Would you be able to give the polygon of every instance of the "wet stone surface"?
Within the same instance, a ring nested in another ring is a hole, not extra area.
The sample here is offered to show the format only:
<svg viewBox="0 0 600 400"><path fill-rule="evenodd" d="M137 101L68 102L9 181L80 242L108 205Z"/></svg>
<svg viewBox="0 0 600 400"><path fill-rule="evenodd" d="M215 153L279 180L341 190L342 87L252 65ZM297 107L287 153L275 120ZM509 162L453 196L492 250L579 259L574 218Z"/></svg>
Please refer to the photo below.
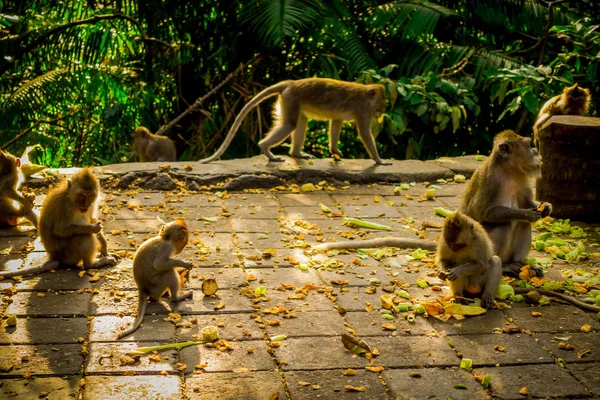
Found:
<svg viewBox="0 0 600 400"><path fill-rule="evenodd" d="M445 321L403 312L383 318L381 296L406 289L411 299L395 299L403 303L433 301L450 293L447 284L437 278L432 253L421 261L410 258L413 250L395 250L373 255L359 252L314 252L313 245L325 241L396 236L434 240L440 233L440 228L421 229L423 222L444 223L433 207L457 208L465 184L438 183L435 200L417 201L427 188L420 182L396 195L393 184L453 176L453 167L469 177L478 162L469 157L428 163L412 161L382 168L358 162L319 160L314 164L288 162L276 168L258 159L231 162L240 173L253 174L264 170L278 179L264 180L265 185L301 171L318 190L304 193L298 185L283 183L276 189L259 189L229 193L221 187L194 193L186 190L119 190L105 185L98 215L103 221L110 250L121 257L117 266L96 270L64 269L35 276L0 281L0 398L166 399L239 400L290 399L525 399L519 391L526 387L531 397L600 397L600 324L594 315L554 301L544 307L506 301L507 308L489 310L485 315ZM149 300L141 328L120 341L115 336L132 324L137 312L138 291L132 273L132 256L144 240L157 234L162 222L185 217L190 233L189 244L178 257L193 262L194 267L184 278L184 290L191 290L194 298L175 303L166 295L158 302ZM13 270L43 263L46 255L35 230L24 224L16 229L0 230L0 269ZM145 173L143 180L154 187L167 187L177 178L200 188L202 179L216 179L226 164L195 165L189 170L176 163L156 179L156 166L142 163L132 177ZM197 345L133 358L127 353L140 347L201 340L204 326L215 326L222 340L214 345ZM577 263L555 262L545 273L549 280L563 279L577 269L599 275L597 249L590 248L591 259ZM352 353L341 344L342 332L362 338L377 353L372 359ZM344 214L387 225L391 231L356 228L344 225ZM392 184L336 184L330 179L338 171L337 182L387 178ZM208 278L217 280L219 288L215 296L204 296L201 285ZM484 389L474 377L491 374L492 388ZM461 357L473 359L473 370L459 369ZM589 229L586 244L600 241L600 235ZM130 171L123 165L105 168L121 175ZM506 326L518 326L516 334L499 333ZM7 326L9 313L17 315L17 326ZM529 256L549 257L548 253L532 251ZM37 208L45 196L43 189L36 199ZM325 167L326 175L318 177L318 165ZM425 289L417 285L419 279L429 283ZM559 348L559 343L568 343L573 349ZM331 213L324 212L320 204L330 207Z"/></svg>

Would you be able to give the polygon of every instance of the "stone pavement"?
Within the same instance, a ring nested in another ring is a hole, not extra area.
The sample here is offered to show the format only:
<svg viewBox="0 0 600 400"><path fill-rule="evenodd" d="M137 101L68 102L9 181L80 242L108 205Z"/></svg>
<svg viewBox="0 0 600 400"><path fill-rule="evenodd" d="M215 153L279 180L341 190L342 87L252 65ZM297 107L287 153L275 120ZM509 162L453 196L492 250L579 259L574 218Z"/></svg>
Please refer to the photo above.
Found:
<svg viewBox="0 0 600 400"><path fill-rule="evenodd" d="M161 192L110 188L108 178L100 209L111 250L123 257L116 267L91 271L63 270L21 279L0 281L2 296L0 315L17 315L17 326L8 326L5 317L0 328L0 398L99 399L409 399L522 399L523 387L532 398L600 398L600 325L595 316L556 302L543 306L506 302L508 308L489 310L485 315L447 322L419 315L410 323L403 313L390 320L382 319L380 296L389 290L405 289L414 300L430 301L448 293L448 287L437 278L430 257L420 261L407 258L411 251L396 250L379 259L356 253L333 255L312 252L311 246L322 241L391 235L414 237L416 233L433 240L440 232L435 228L421 229L424 221L440 225L444 219L434 214L434 207L456 208L465 183L438 183L434 200L418 201L427 188L420 182L396 196L392 184L351 184L322 182L313 192L302 191L298 185L286 183L277 188L229 192L207 187L193 193L184 188ZM131 273L131 258L136 248L159 229L161 222L184 216L191 231L190 242L180 257L195 263L185 287L194 291L194 299L175 304L166 298L160 303L150 303L141 329L119 342L114 335L134 320L137 292ZM35 232L24 225L18 229L0 231L0 263L10 270L43 262L44 252ZM195 340L205 325L218 326L220 347L194 346L129 360L125 353L137 347ZM340 333L356 334L380 353L370 361L343 348ZM555 261L545 274L552 280L579 268L599 275L597 252L588 261L574 265ZM391 226L391 232L343 226L342 214ZM205 297L200 288L205 278L215 278L220 288L215 297ZM474 377L491 374L491 389L484 389ZM461 357L473 359L473 370L459 368ZM598 233L588 230L588 243L600 241ZM558 349L559 341L574 345L572 350ZM516 333L501 333L507 326L519 326ZM45 197L41 189L35 203L39 206ZM276 335L287 335L284 341L271 341ZM254 291L261 286L267 290L261 297ZM429 284L424 290L416 282L421 279ZM393 331L381 327L385 323L394 325ZM320 203L330 208L332 213L323 212ZM584 325L592 327L588 333L581 332ZM531 256L548 256L532 250Z"/></svg>

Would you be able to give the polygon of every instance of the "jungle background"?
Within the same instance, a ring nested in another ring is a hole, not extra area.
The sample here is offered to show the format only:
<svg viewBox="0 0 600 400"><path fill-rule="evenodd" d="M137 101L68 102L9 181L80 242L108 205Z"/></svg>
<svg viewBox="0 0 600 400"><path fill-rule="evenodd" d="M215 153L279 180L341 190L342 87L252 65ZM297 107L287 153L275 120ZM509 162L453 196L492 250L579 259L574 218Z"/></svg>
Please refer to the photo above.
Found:
<svg viewBox="0 0 600 400"><path fill-rule="evenodd" d="M0 148L18 155L29 145L39 145L31 161L53 167L96 165L125 161L130 153L130 133L140 124L154 132L172 120L243 64L243 68L228 83L165 133L177 142L179 160L196 160L211 154L221 144L234 119L245 103L262 89L281 80L320 77L385 84L389 103L382 121L373 124L381 157L426 159L490 151L493 135L503 129L515 129L528 136L537 114L544 102L575 82L591 90L596 100L599 94L600 35L598 28L600 9L595 0L564 1L502 0L375 1L371 0L167 0L0 0ZM237 136L223 158L246 157L260 153L257 144L271 124L270 100L247 116ZM310 121L306 150L320 157L327 157L327 123ZM340 148L348 158L368 158L351 124L345 125ZM288 153L281 145L276 152ZM597 100L591 109L595 115Z"/></svg>

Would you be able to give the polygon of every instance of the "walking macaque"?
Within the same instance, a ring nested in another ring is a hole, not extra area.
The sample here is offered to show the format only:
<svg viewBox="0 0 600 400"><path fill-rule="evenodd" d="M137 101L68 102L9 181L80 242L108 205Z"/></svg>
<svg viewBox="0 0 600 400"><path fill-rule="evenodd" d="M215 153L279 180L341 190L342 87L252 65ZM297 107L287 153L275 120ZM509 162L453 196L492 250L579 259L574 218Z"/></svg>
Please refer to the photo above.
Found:
<svg viewBox="0 0 600 400"><path fill-rule="evenodd" d="M143 321L146 308L146 301L148 296L157 301L168 291L172 301L177 302L192 298L192 292L180 293L181 283L177 268L192 269L192 264L171 257L179 254L188 243L188 230L184 219L176 219L175 221L165 225L161 229L159 235L144 242L136 252L133 259L133 273L139 292L137 316L132 327L120 333L117 338L122 338L131 334L139 328Z"/></svg>
<svg viewBox="0 0 600 400"><path fill-rule="evenodd" d="M358 248L366 248L384 246L406 248L419 248L429 250L437 250L436 263L444 269L442 277L450 280L450 287L452 295L460 297L467 295L473 295L482 294L482 306L487 308L493 304L493 296L502 276L502 268L500 258L494 255L491 242L487 234L481 225L472 219L460 213L454 213L447 217L442 228L442 234L443 240L438 244L430 241L419 239L411 239L395 237L379 238L361 241L346 241L322 244L314 248L318 250Z"/></svg>
<svg viewBox="0 0 600 400"><path fill-rule="evenodd" d="M542 108L533 127L534 137L534 146L539 148L539 131L545 122L553 115L574 115L587 116L589 113L589 108L591 101L591 95L589 89L580 88L577 83L571 87L568 87L564 89L562 94L552 98L545 103Z"/></svg>
<svg viewBox="0 0 600 400"><path fill-rule="evenodd" d="M108 254L105 238L102 231L102 224L95 219L95 204L99 191L99 184L97 179L89 169L85 168L75 174L69 179L63 181L49 191L42 206L38 229L41 240L48 254L48 259L43 265L10 272L0 272L0 279L24 275L35 274L56 269L61 266L76 266L82 263L84 269L95 268L116 264L116 259ZM100 245L101 258L97 259L96 254Z"/></svg>
<svg viewBox="0 0 600 400"><path fill-rule="evenodd" d="M302 151L306 137L306 127L308 118L330 121L329 138L329 149L332 155L343 156L338 146L341 127L344 121L352 120L356 122L359 135L371 158L378 164L387 165L392 163L385 162L379 157L375 142L370 129L372 119L381 117L386 102L384 86L379 84L366 85L323 78L309 78L307 79L283 81L267 88L254 97L241 111L220 148L211 156L200 161L205 164L220 158L231 142L246 115L255 107L269 97L279 95L280 112L273 128L259 143L260 150L272 161L280 162L284 159L275 157L269 149L282 143L291 135L292 146L290 152L291 157L306 159L315 157Z"/></svg>
<svg viewBox="0 0 600 400"><path fill-rule="evenodd" d="M33 210L33 203L17 192L18 174L18 168L20 168L20 159L6 152L0 150L0 228L13 227L18 225L18 219L25 216L37 229L38 223L38 219ZM15 201L21 205L14 205Z"/></svg>
<svg viewBox="0 0 600 400"><path fill-rule="evenodd" d="M504 273L517 277L531 246L531 223L551 214L553 206L549 203L541 203L534 200L532 179L540 175L541 159L536 148L530 146L531 139L523 137L510 130L506 130L495 136L493 150L489 158L475 170L463 194L459 211L481 223L486 230L493 244L495 254L501 258ZM536 267L534 269L538 275L542 277L542 270Z"/></svg>
<svg viewBox="0 0 600 400"><path fill-rule="evenodd" d="M141 162L168 161L176 161L176 148L174 142L170 138L153 134L145 127L140 126L135 129L132 134L133 140L133 147Z"/></svg>

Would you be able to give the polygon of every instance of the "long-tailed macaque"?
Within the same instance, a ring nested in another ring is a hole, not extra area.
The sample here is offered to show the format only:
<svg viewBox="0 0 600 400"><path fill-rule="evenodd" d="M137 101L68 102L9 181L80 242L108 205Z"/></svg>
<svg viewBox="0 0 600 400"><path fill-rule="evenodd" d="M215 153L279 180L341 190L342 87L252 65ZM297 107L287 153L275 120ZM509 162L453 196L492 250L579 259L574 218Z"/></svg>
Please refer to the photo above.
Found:
<svg viewBox="0 0 600 400"><path fill-rule="evenodd" d="M141 162L168 161L176 161L176 148L174 142L170 138L153 134L146 128L142 126L138 126L132 133L133 141L133 147L134 151L138 156Z"/></svg>
<svg viewBox="0 0 600 400"><path fill-rule="evenodd" d="M159 235L144 242L134 255L133 264L133 275L139 291L137 316L132 327L120 333L117 338L122 338L131 334L139 328L143 321L146 308L146 301L148 296L157 301L168 291L172 301L177 302L192 298L193 292L180 293L181 281L176 268L183 268L188 269L192 268L192 264L171 257L179 254L188 243L188 230L184 219L176 219L175 221L165 225L161 229Z"/></svg>
<svg viewBox="0 0 600 400"><path fill-rule="evenodd" d="M98 180L89 169L85 168L75 174L69 179L63 181L49 191L42 206L38 229L41 240L48 255L48 259L43 265L10 272L0 272L0 278L6 278L39 273L56 269L61 266L76 266L82 263L84 269L95 268L116 264L115 257L109 256L101 223L94 218L99 186ZM97 260L96 255L100 246L101 257Z"/></svg>
<svg viewBox="0 0 600 400"><path fill-rule="evenodd" d="M517 277L531 246L531 224L541 218L550 215L552 208L551 203L541 203L534 200L532 179L540 175L541 159L536 148L530 146L531 139L523 137L510 130L506 130L495 136L493 150L489 158L478 167L469 181L463 194L459 211L481 223L488 233L494 246L494 253L501 258L504 273ZM542 275L541 268L533 268L538 275Z"/></svg>
<svg viewBox="0 0 600 400"><path fill-rule="evenodd" d="M211 156L200 161L205 164L220 158L231 142L245 116L255 107L269 97L279 95L280 112L278 118L270 132L259 143L260 150L272 161L284 161L274 156L270 149L280 144L291 135L292 146L290 152L291 157L306 159L315 157L302 151L306 135L307 118L330 121L329 138L329 149L332 155L344 156L338 147L340 132L343 122L351 120L356 122L359 135L371 158L378 164L392 164L382 160L379 156L370 128L372 119L381 117L386 102L384 86L379 84L366 85L323 78L310 78L306 79L283 81L267 88L254 97L241 111L220 148Z"/></svg>
<svg viewBox="0 0 600 400"><path fill-rule="evenodd" d="M539 131L545 122L553 115L574 115L587 116L589 113L589 108L591 101L590 89L580 88L577 83L564 89L562 94L557 96L553 97L544 104L538 115L533 127L534 137L534 146L539 148Z"/></svg>
<svg viewBox="0 0 600 400"><path fill-rule="evenodd" d="M320 244L314 248L318 250L358 248L366 248L384 246L407 248L420 248L430 250L437 250L436 263L444 269L443 277L450 279L450 287L452 295L460 297L467 295L473 295L482 294L482 306L487 308L493 304L493 296L502 276L502 268L500 258L494 255L491 242L487 234L481 225L472 219L460 213L454 213L447 217L442 228L442 241L438 244L426 240L401 238L397 237L379 238L361 241L346 241Z"/></svg>
<svg viewBox="0 0 600 400"><path fill-rule="evenodd" d="M6 152L0 150L0 228L13 227L17 225L19 218L24 217L27 219L37 228L38 224L38 219L33 210L33 204L17 191L18 175L18 168L20 168L20 159ZM21 205L14 205L15 201Z"/></svg>

